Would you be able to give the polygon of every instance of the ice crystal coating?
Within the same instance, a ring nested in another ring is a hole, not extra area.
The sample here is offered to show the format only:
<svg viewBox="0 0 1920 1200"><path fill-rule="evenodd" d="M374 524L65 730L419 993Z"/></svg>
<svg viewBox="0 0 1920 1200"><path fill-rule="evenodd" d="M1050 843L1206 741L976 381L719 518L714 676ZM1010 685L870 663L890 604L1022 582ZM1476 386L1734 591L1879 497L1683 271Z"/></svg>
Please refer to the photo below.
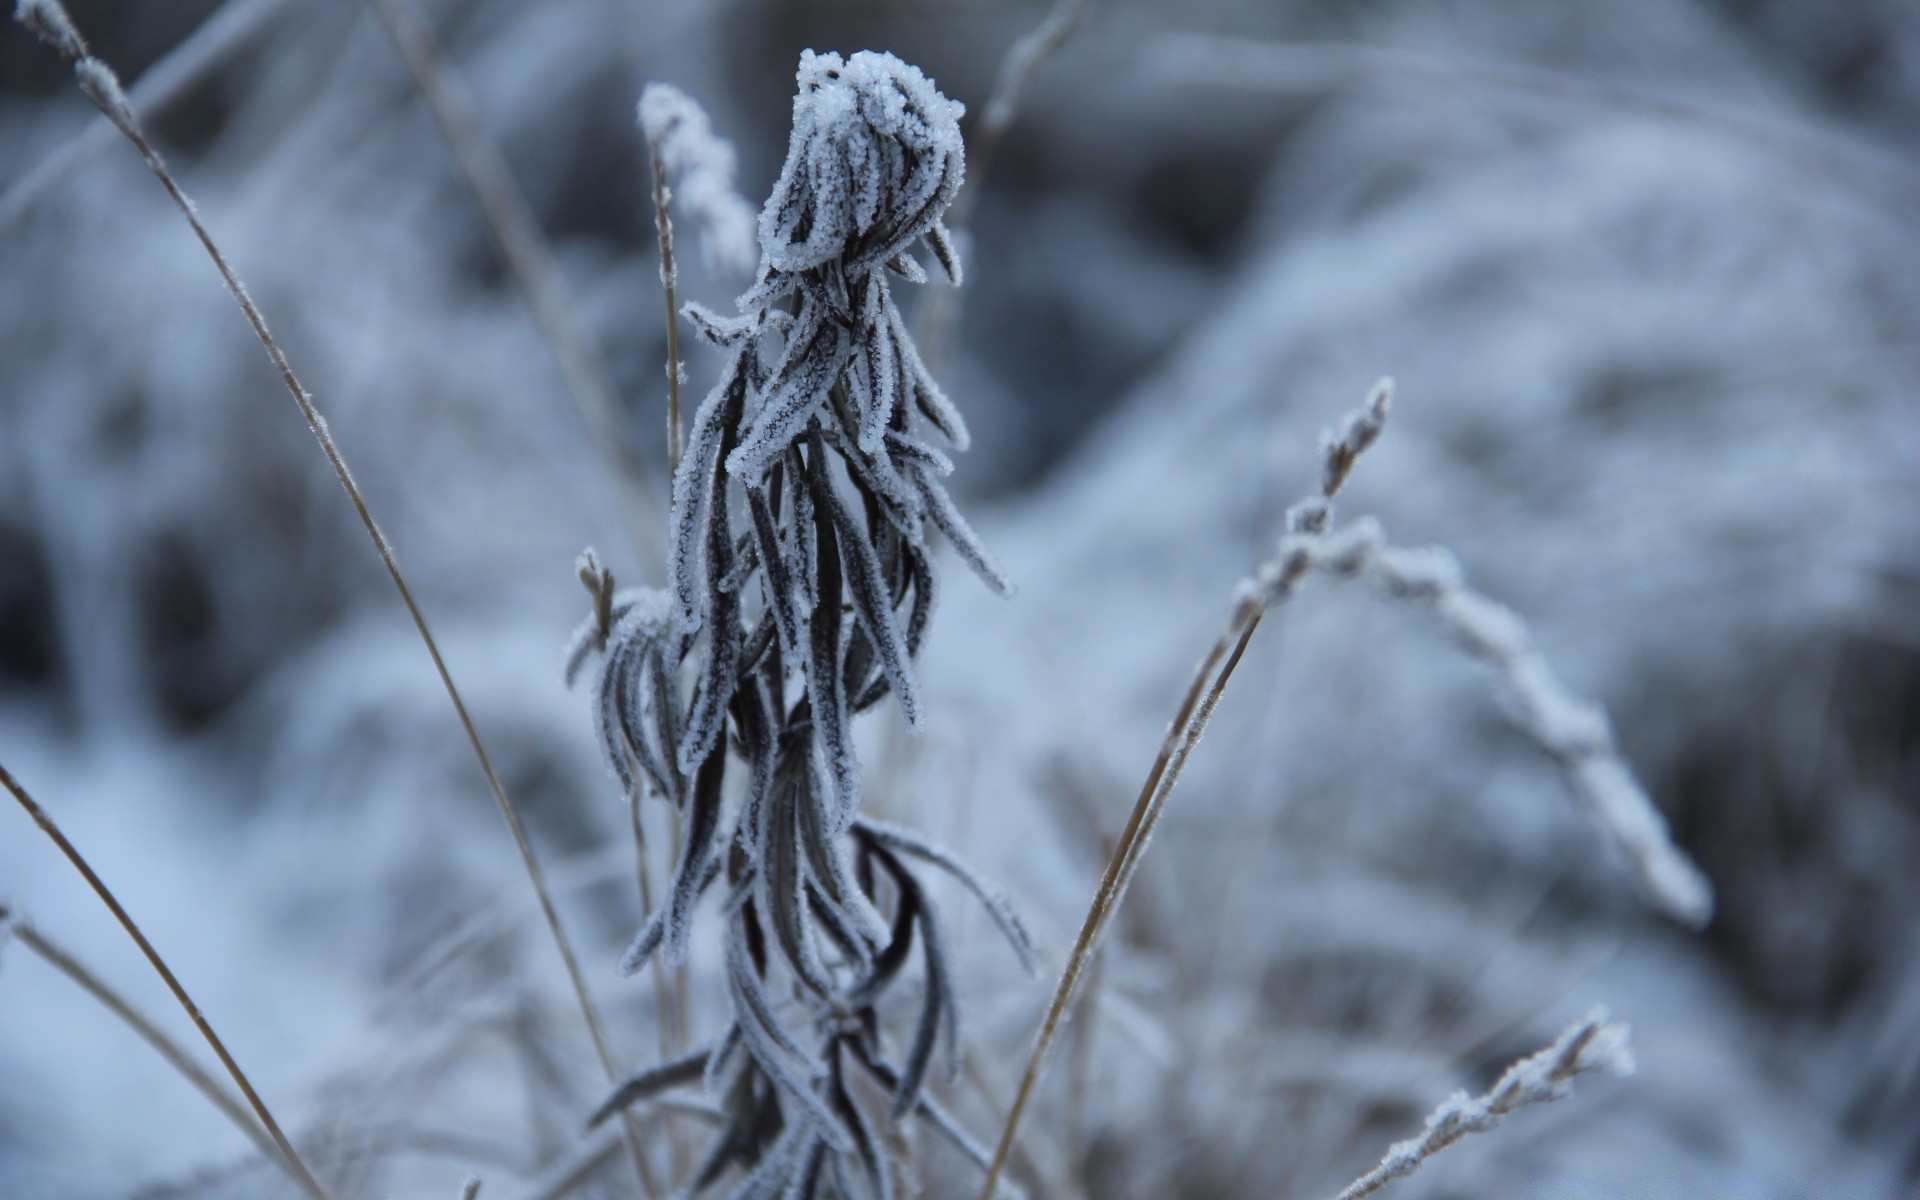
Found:
<svg viewBox="0 0 1920 1200"><path fill-rule="evenodd" d="M734 188L736 156L732 146L714 132L707 114L688 94L669 84L652 83L643 90L637 109L639 125L673 183L674 197L680 212L692 219L699 229L702 251L710 268L744 272L754 267L756 226L753 210Z"/></svg>
<svg viewBox="0 0 1920 1200"><path fill-rule="evenodd" d="M960 109L917 70L886 53L804 55L786 164L759 221L761 266L734 319L690 304L684 312L700 336L730 353L716 385L695 412L674 484L667 589L616 593L595 560L580 566L596 608L572 643L570 672L598 652L597 721L601 744L624 790L663 797L680 812L685 835L664 902L639 931L619 964L630 975L659 954L670 966L685 963L700 898L721 883L729 1028L716 1042L633 1075L600 1107L596 1121L672 1087L703 1083L725 1124L687 1188L696 1193L737 1167L736 1197L890 1196L886 1124L917 1117L978 1163L983 1153L924 1092L932 1072L958 1070L960 1013L944 934L915 865L950 872L981 902L1024 964L1033 965L1031 939L1006 899L958 859L906 830L863 820L853 718L893 695L911 728L925 710L914 666L935 603L934 530L997 592L1011 589L941 483L954 465L925 430L964 450L966 427L914 348L891 287L927 279L912 250L922 243L951 276L958 270L940 217L963 176ZM881 1006L917 963L921 986L909 1033L893 1046ZM641 118L662 141L689 121L677 92L649 90ZM877 1087L890 1103L870 1114L859 1097ZM745 789L726 788L729 767L745 767Z"/></svg>

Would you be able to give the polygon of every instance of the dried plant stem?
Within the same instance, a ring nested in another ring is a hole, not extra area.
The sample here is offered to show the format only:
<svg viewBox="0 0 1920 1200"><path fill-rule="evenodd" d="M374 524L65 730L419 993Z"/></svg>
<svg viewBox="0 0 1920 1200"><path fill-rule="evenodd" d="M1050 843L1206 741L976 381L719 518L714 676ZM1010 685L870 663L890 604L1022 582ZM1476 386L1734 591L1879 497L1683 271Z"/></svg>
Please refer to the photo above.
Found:
<svg viewBox="0 0 1920 1200"><path fill-rule="evenodd" d="M129 87L129 98L136 110L150 117L167 108L253 40L290 4L292 0L230 0L151 66ZM0 198L0 229L25 214L74 168L117 136L112 122L104 119L90 123L80 134L63 142L34 166L16 175Z"/></svg>
<svg viewBox="0 0 1920 1200"><path fill-rule="evenodd" d="M1094 1059L1095 1029L1105 956L1096 950L1088 969L1086 985L1077 1003L1072 1024L1073 1037L1069 1049L1068 1085L1062 1129L1070 1170L1080 1194L1084 1197L1089 1192L1085 1169L1086 1161L1084 1151L1091 1076Z"/></svg>
<svg viewBox="0 0 1920 1200"><path fill-rule="evenodd" d="M4 767L0 765L0 783L77 870L131 938L196 1027L241 1092L272 1145L271 1157L280 1162L311 1200L331 1200L330 1195L309 1170L237 1062L161 956L90 864L45 811ZM225 1097L216 1084L213 1089Z"/></svg>
<svg viewBox="0 0 1920 1200"><path fill-rule="evenodd" d="M1000 66L994 89L985 105L971 153L971 186L958 195L951 211L950 226L955 232L969 227L977 199L999 145L1016 116L1022 98L1040 67L1066 44L1091 5L1091 0L1055 0L1042 22L1010 47Z"/></svg>
<svg viewBox="0 0 1920 1200"><path fill-rule="evenodd" d="M1112 853L1043 1018L980 1193L981 1200L991 1200L1049 1054L1074 999L1075 992L1159 822L1167 801L1268 608L1285 601L1312 564L1304 549L1296 549L1271 566L1272 576L1259 587L1244 582L1230 622L1201 662L1173 720ZM1323 533L1331 517L1331 502L1342 488L1359 456L1380 435L1391 398L1392 380L1378 381L1365 405L1323 439L1321 485L1317 495L1292 507L1287 518L1290 533Z"/></svg>
<svg viewBox="0 0 1920 1200"><path fill-rule="evenodd" d="M265 318L201 220L196 209L147 138L109 66L90 56L76 33L73 45L60 48L72 58L82 90L134 145L195 234L242 311L309 426L382 561L430 657L516 845L587 1026L596 1052L610 1083L621 1077L571 944L560 921L538 861L515 806L504 787L421 610L387 540L379 528L325 420L265 322ZM629 1128L629 1145L637 1172L649 1195L656 1192L646 1160Z"/></svg>
<svg viewBox="0 0 1920 1200"><path fill-rule="evenodd" d="M971 150L969 178L951 206L948 225L963 258L969 253L971 220L999 145L1017 115L1020 103L1039 68L1064 46L1080 23L1092 0L1055 0L1042 22L1010 47L1002 61L993 91L985 104ZM949 352L964 302L959 287L948 286L932 290L925 300L920 325L923 360L937 368Z"/></svg>
<svg viewBox="0 0 1920 1200"><path fill-rule="evenodd" d="M281 1166L297 1184L301 1181L274 1141L248 1109L192 1058L188 1052L103 979L24 920L15 919L10 929L11 936L86 992L128 1026L228 1118L253 1143L263 1156ZM7 915L0 910L0 921Z"/></svg>
<svg viewBox="0 0 1920 1200"><path fill-rule="evenodd" d="M670 210L671 192L668 186L660 147L649 136L648 151L656 229L661 259L660 273L665 305L668 405L667 420L669 477L677 475L682 442L680 403L681 362L678 343L677 266Z"/></svg>
<svg viewBox="0 0 1920 1200"><path fill-rule="evenodd" d="M584 428L616 480L623 513L641 565L662 562L665 550L657 516L661 500L650 473L622 430L621 405L599 351L575 315L535 215L497 147L481 123L471 94L438 52L428 28L412 0L371 0L437 125L448 144L540 332L558 362Z"/></svg>
<svg viewBox="0 0 1920 1200"><path fill-rule="evenodd" d="M991 1200L1048 1056L1073 1003L1078 985L1094 956L1096 946L1120 900L1192 748L1198 742L1217 702L1260 622L1265 609L1251 597L1240 604L1229 627L1201 663L1123 829L1046 1010L981 1190L981 1200Z"/></svg>

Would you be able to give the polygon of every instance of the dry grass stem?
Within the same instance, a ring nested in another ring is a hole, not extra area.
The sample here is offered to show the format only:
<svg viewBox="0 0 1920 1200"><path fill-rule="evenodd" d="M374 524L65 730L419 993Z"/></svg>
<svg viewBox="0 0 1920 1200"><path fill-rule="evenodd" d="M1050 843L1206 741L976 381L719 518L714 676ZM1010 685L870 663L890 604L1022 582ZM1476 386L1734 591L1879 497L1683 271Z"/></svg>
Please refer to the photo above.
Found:
<svg viewBox="0 0 1920 1200"><path fill-rule="evenodd" d="M78 849L4 766L0 766L0 786L4 786L28 815L78 871L134 942L202 1035L240 1091L273 1145L273 1158L282 1164L311 1200L331 1200L330 1194L317 1180L292 1145L242 1069L162 957Z"/></svg>
<svg viewBox="0 0 1920 1200"><path fill-rule="evenodd" d="M1010 47L1001 64L994 88L985 105L971 151L973 185L956 198L951 224L956 233L970 227L972 214L997 149L1014 120L1026 92L1039 68L1065 45L1079 25L1093 0L1055 0L1042 22Z"/></svg>
<svg viewBox="0 0 1920 1200"><path fill-rule="evenodd" d="M963 259L970 252L971 220L999 145L1018 113L1019 105L1038 69L1064 46L1080 23L1093 0L1056 0L1040 24L1010 46L1001 64L994 88L983 109L970 154L970 177L951 206L948 224ZM959 287L934 288L926 298L919 323L925 361L938 368L951 348L964 303Z"/></svg>
<svg viewBox="0 0 1920 1200"><path fill-rule="evenodd" d="M616 480L623 516L641 564L660 562L665 549L659 530L660 489L622 429L621 404L601 354L575 315L557 267L528 200L515 181L499 149L481 123L473 98L456 72L446 64L413 0L371 0L441 133L446 140L542 336L555 357L584 428Z"/></svg>
<svg viewBox="0 0 1920 1200"><path fill-rule="evenodd" d="M980 1193L981 1200L991 1200L1042 1071L1097 946L1134 873L1174 787L1268 607L1265 597L1245 586L1228 626L1201 662L1173 720L1111 856L1045 1013ZM1364 408L1352 415L1324 444L1321 488L1317 495L1289 511L1290 533L1323 532L1331 516L1331 501L1345 482L1358 456L1374 441L1383 426L1391 396L1391 380L1381 380ZM1304 561L1286 568L1295 581L1307 571Z"/></svg>
<svg viewBox="0 0 1920 1200"><path fill-rule="evenodd" d="M146 71L127 91L134 110L150 118L171 105L264 31L272 19L290 6L290 0L230 0ZM12 181L0 197L0 229L26 213L79 163L112 141L117 133L110 120L95 121Z"/></svg>
<svg viewBox="0 0 1920 1200"><path fill-rule="evenodd" d="M678 340L677 265L674 252L674 238L670 209L671 193L667 183L661 148L652 137L647 136L648 152L656 230L661 260L660 275L664 295L667 355L666 369L668 385L667 446L670 477L678 472L682 440L679 388L682 372Z"/></svg>
<svg viewBox="0 0 1920 1200"><path fill-rule="evenodd" d="M325 420L265 322L264 316L201 220L196 209L147 138L110 67L88 53L75 34L75 44L52 43L72 62L82 92L107 116L140 153L198 239L242 311L309 426L389 574L430 657L516 845L578 1003L598 1057L610 1082L620 1079L600 1019L514 803L508 795L392 549L377 524ZM22 0L17 15L32 28L30 14L52 12L67 20L57 0ZM649 1194L654 1193L650 1171L636 1141L631 1147L636 1167Z"/></svg>
<svg viewBox="0 0 1920 1200"><path fill-rule="evenodd" d="M183 1047L98 975L23 919L9 918L5 910L0 910L0 924L21 944L75 983L136 1033L251 1140L264 1157L280 1166L298 1184L299 1174L287 1163L278 1146L245 1105L199 1065Z"/></svg>

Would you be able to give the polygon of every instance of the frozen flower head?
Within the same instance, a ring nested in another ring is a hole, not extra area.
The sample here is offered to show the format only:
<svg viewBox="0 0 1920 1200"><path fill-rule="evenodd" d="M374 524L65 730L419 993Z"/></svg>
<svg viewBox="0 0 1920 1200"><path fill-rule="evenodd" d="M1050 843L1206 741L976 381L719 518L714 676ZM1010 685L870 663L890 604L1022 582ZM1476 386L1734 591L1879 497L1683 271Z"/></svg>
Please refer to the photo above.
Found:
<svg viewBox="0 0 1920 1200"><path fill-rule="evenodd" d="M923 72L886 52L861 51L848 57L806 51L801 58L789 151L780 177L760 217L759 231L764 268L797 275L839 260L849 273L864 273L892 262L923 236L951 276L956 269L941 216L961 184L965 154L959 124L965 106L940 94Z"/></svg>

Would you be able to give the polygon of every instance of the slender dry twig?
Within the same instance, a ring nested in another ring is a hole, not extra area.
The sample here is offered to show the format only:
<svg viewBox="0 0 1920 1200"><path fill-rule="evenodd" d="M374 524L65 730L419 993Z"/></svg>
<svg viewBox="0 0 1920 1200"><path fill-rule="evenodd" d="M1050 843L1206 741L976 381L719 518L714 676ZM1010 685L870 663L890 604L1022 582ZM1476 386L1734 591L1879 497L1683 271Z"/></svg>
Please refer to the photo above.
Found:
<svg viewBox="0 0 1920 1200"><path fill-rule="evenodd" d="M1084 1153L1089 1093L1094 1059L1095 1031L1103 972L1104 954L1097 950L1089 967L1087 984L1078 999L1072 1021L1072 1039L1069 1046L1068 1082L1062 1127L1069 1166L1081 1195L1089 1194Z"/></svg>
<svg viewBox="0 0 1920 1200"><path fill-rule="evenodd" d="M1015 118L1029 85L1041 66L1064 46L1080 23L1093 0L1055 0L1042 22L1010 47L1001 64L993 91L985 105L971 152L971 186L961 191L951 209L950 227L957 233L970 227L972 214L997 149Z"/></svg>
<svg viewBox="0 0 1920 1200"><path fill-rule="evenodd" d="M622 428L621 405L603 357L573 311L559 271L529 203L481 121L472 96L456 72L444 62L420 13L410 0L371 0L462 172L505 261L561 371L581 421L617 481L623 514L642 565L661 561L664 548L657 515L662 501L656 483Z"/></svg>
<svg viewBox="0 0 1920 1200"><path fill-rule="evenodd" d="M991 1200L1042 1070L1099 940L1130 881L1173 788L1268 607L1263 596L1245 587L1227 628L1203 659L1173 720L1108 863L1045 1013L980 1193L981 1200ZM1378 382L1366 406L1352 415L1324 444L1320 494L1289 511L1289 527L1296 532L1323 532L1331 516L1331 502L1346 481L1357 458L1380 434L1392 396L1391 379ZM1304 563L1297 568L1295 579L1307 570Z"/></svg>
<svg viewBox="0 0 1920 1200"><path fill-rule="evenodd" d="M669 206L671 194L667 182L660 146L650 133L647 140L656 230L661 260L660 273L665 305L668 395L668 456L670 476L677 475L682 442L679 386L682 371L678 340L677 265L674 253L674 237Z"/></svg>
<svg viewBox="0 0 1920 1200"><path fill-rule="evenodd" d="M0 924L7 924L6 932L86 992L129 1027L226 1116L252 1142L264 1157L282 1167L297 1184L300 1179L283 1157L278 1146L243 1103L200 1066L185 1049L102 978L24 919L12 918L10 924L7 912L0 908Z"/></svg>
<svg viewBox="0 0 1920 1200"><path fill-rule="evenodd" d="M1592 1071L1625 1076L1633 1071L1625 1024L1609 1021L1605 1008L1598 1008L1564 1032L1553 1045L1511 1066L1487 1093L1475 1099L1458 1091L1429 1115L1422 1135L1393 1145L1379 1165L1343 1189L1334 1200L1362 1200L1392 1181L1412 1174L1429 1158L1471 1134L1490 1131L1518 1108L1562 1099L1571 1093L1571 1080Z"/></svg>
<svg viewBox="0 0 1920 1200"><path fill-rule="evenodd" d="M1015 118L1027 89L1040 67L1063 47L1080 23L1093 0L1055 0L1040 24L1011 45L1002 61L993 90L984 107L970 154L970 177L951 205L948 225L963 260L971 246L971 220L999 145ZM965 301L959 288L950 286L932 290L924 303L920 324L923 358L936 369L944 362Z"/></svg>
<svg viewBox="0 0 1920 1200"><path fill-rule="evenodd" d="M273 1157L281 1163L311 1200L332 1200L328 1192L317 1180L292 1145L242 1069L162 957L79 850L4 766L0 766L0 783L77 870L131 938L197 1028L241 1092L274 1147Z"/></svg>
<svg viewBox="0 0 1920 1200"><path fill-rule="evenodd" d="M192 230L235 299L313 433L396 588L450 700L515 843L604 1070L611 1082L621 1078L573 948L558 916L540 866L517 809L502 783L434 637L390 546L376 522L322 414L267 325L263 315L142 128L111 68L92 55L57 0L19 0L15 17L61 53L73 66L81 90L136 148ZM653 1191L645 1159L633 1145L636 1166L650 1195Z"/></svg>
<svg viewBox="0 0 1920 1200"><path fill-rule="evenodd" d="M128 88L129 99L135 111L150 119L169 107L233 55L253 41L283 9L288 8L291 0L230 0L154 64ZM0 200L0 229L26 213L80 163L118 136L113 123L104 118L92 122L10 183Z"/></svg>

